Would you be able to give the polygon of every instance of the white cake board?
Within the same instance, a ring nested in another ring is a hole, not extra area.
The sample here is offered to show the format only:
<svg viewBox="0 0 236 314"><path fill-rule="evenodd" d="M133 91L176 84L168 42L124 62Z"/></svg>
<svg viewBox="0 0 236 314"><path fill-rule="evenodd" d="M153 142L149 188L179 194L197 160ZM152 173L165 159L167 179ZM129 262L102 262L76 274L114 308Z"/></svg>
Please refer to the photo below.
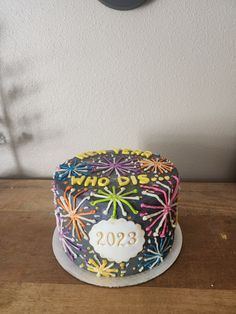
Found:
<svg viewBox="0 0 236 314"><path fill-rule="evenodd" d="M175 230L174 242L171 250L167 256L161 264L150 270L147 270L137 274L124 277L108 278L102 277L98 277L93 273L82 269L72 261L69 258L65 253L60 242L58 235L57 229L54 230L52 242L53 251L56 258L59 264L69 273L76 278L86 283L104 287L121 287L137 285L148 281L160 275L166 271L173 264L177 258L181 250L183 238L180 226L178 224Z"/></svg>

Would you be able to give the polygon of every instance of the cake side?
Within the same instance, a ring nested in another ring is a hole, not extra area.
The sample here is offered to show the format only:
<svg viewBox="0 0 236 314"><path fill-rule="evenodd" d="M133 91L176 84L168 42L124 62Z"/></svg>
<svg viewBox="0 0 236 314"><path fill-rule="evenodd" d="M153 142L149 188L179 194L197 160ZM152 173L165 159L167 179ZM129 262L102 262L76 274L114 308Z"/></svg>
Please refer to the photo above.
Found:
<svg viewBox="0 0 236 314"><path fill-rule="evenodd" d="M132 275L152 268L159 265L167 255L172 246L174 239L174 232L177 221L177 202L179 187L179 176L176 168L172 162L148 151L124 149L114 149L108 151L104 150L82 153L60 165L55 172L53 186L56 221L60 239L65 252L78 266L86 270L93 272L98 276L111 277Z"/></svg>

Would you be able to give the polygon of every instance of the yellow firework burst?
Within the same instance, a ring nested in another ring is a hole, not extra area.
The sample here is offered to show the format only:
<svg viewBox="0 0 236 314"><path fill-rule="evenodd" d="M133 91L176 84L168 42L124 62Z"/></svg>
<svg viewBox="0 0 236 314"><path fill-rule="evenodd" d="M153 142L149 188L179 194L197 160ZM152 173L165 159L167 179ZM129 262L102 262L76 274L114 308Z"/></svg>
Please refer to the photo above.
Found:
<svg viewBox="0 0 236 314"><path fill-rule="evenodd" d="M103 276L104 277L115 277L117 272L118 272L118 269L114 268L112 268L114 265L114 263L110 263L109 265L107 260L102 260L102 262L101 263L96 255L95 254L94 259L89 259L87 267L88 270L95 273L99 277Z"/></svg>

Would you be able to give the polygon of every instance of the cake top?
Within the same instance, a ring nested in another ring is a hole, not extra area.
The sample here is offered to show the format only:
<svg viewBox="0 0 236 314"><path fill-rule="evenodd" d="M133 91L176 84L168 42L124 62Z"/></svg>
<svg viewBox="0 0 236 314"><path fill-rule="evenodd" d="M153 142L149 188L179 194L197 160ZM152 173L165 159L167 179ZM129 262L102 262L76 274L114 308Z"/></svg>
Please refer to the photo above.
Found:
<svg viewBox="0 0 236 314"><path fill-rule="evenodd" d="M85 195L89 195L90 201L90 205L103 208L103 213L107 214L109 218L121 218L126 216L130 213L134 215L138 213L136 201L141 201L141 197L145 202L145 194L148 198L148 192L144 191L148 189L152 192L156 189L165 188L172 189L179 181L177 169L171 161L157 154L147 151L124 149L114 149L110 150L100 150L81 153L70 159L59 166L54 175L56 189L63 191L70 186L72 194L79 190Z"/></svg>
<svg viewBox="0 0 236 314"><path fill-rule="evenodd" d="M137 185L166 181L170 181L173 176L178 176L177 170L174 164L169 160L161 156L157 153L155 154L149 151L134 150L128 149L114 149L110 150L103 150L91 151L77 154L74 158L68 160L59 166L54 174L55 181L61 181L83 187L103 187L111 185L116 185L121 187L129 185Z"/></svg>

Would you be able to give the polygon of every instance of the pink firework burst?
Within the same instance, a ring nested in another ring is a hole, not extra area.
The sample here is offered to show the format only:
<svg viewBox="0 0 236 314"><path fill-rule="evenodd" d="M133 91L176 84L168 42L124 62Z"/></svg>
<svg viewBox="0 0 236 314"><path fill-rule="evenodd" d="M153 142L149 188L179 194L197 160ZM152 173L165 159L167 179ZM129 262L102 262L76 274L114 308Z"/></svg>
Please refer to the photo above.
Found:
<svg viewBox="0 0 236 314"><path fill-rule="evenodd" d="M122 156L118 157L112 157L109 159L105 157L101 157L100 161L99 162L95 164L95 168L94 171L100 171L104 174L108 176L113 172L115 172L118 176L122 175L126 175L134 173L135 174L139 172L140 170L139 164L138 164L136 159L130 157L126 158Z"/></svg>
<svg viewBox="0 0 236 314"><path fill-rule="evenodd" d="M151 223L145 228L149 237L153 233L154 236L164 237L168 231L168 221L170 221L172 227L176 227L176 213L177 199L179 187L179 179L176 175L173 178L176 184L171 187L167 185L160 182L151 186L142 185L141 187L145 189L142 194L150 197L158 201L158 205L151 205L144 203L141 204L141 207L148 210L140 214L144 221L148 221Z"/></svg>

